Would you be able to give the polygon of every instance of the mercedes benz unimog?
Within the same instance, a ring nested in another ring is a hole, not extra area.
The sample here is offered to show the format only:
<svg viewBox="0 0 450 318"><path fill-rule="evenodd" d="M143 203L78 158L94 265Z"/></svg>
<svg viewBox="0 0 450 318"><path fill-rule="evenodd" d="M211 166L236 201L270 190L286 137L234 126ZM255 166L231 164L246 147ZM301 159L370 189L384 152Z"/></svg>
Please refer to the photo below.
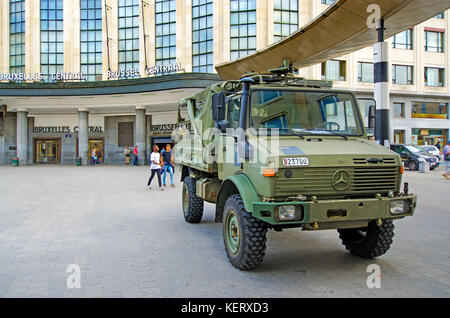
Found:
<svg viewBox="0 0 450 318"><path fill-rule="evenodd" d="M332 82L307 80L291 75L285 67L263 74L250 74L237 81L220 82L179 103L178 123L173 136L175 141L174 156L181 168L182 190L182 204L185 221L198 224L202 218L205 201L215 204L215 222L223 222L223 238L226 252L231 263L240 270L251 270L262 262L266 248L266 234L269 229L280 231L291 227L309 231L337 229L342 243L350 253L365 258L376 257L388 252L394 235L393 221L413 214L416 206L416 195L408 193L408 184L401 185L403 166L399 155L367 138L365 127L355 94L348 91L332 89ZM375 108L371 106L369 122L373 127Z"/></svg>

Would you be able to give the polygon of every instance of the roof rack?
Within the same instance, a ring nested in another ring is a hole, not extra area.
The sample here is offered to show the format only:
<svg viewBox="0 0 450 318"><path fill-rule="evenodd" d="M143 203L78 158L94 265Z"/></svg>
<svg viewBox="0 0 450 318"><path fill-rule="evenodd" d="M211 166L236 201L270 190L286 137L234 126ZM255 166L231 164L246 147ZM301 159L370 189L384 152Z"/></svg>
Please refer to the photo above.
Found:
<svg viewBox="0 0 450 318"><path fill-rule="evenodd" d="M277 68L271 69L267 72L262 73L254 72L246 73L241 78L248 77L254 80L255 84L274 83L278 84L282 86L292 86L314 88L332 88L334 82L323 80L311 80L296 76L293 74L299 70L295 68L289 62L288 60L284 60L283 66Z"/></svg>

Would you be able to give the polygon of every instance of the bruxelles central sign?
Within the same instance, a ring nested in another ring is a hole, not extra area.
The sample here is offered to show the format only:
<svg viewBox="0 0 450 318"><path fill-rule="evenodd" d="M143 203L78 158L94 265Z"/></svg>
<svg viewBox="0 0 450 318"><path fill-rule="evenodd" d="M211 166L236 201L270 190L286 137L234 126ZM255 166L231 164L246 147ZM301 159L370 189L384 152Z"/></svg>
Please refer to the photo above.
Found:
<svg viewBox="0 0 450 318"><path fill-rule="evenodd" d="M43 81L45 74L40 72L36 73L0 73L0 81L11 81L15 82L32 81ZM60 73L54 73L48 75L52 82L74 81L86 81L86 76L81 72L62 72ZM181 64L177 63L173 64L161 65L146 68L145 73L147 77L154 75L162 74L180 71L183 71ZM107 79L117 79L138 78L142 77L138 69L132 69L130 70L108 71L106 74Z"/></svg>
<svg viewBox="0 0 450 318"><path fill-rule="evenodd" d="M71 130L69 126L44 126L40 127L34 127L33 132L36 133L69 133L73 132L74 133L78 133L79 131L79 126L74 126L72 130ZM100 126L89 126L89 132L94 133L103 133L103 128Z"/></svg>

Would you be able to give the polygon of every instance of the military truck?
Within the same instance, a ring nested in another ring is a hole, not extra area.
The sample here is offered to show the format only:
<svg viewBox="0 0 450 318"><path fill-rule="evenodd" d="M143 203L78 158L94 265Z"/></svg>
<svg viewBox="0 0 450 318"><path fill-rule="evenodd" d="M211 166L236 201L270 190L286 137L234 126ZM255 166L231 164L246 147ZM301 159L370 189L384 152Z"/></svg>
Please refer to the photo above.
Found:
<svg viewBox="0 0 450 318"><path fill-rule="evenodd" d="M290 67L282 67L263 74L249 74L240 80L220 82L179 103L177 125L173 135L175 141L174 156L181 168L182 190L182 204L185 221L197 224L202 219L205 201L215 204L215 221L223 223L223 238L227 255L232 265L241 270L251 270L262 262L265 254L268 229L279 231L290 228L299 228L308 231L337 229L342 243L350 253L365 258L377 257L387 252L391 245L394 234L393 221L413 214L416 206L416 195L408 193L407 182L401 190L403 168L400 155L368 139L355 94L348 91L332 89L332 82L307 80L292 75ZM370 106L369 126L374 127L375 107Z"/></svg>

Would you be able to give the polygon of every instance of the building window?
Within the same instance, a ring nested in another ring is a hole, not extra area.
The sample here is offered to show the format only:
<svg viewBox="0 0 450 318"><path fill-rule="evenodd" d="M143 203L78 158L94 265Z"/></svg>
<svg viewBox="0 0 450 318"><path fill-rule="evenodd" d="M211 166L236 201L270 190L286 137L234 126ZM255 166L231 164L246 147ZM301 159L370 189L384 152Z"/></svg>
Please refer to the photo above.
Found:
<svg viewBox="0 0 450 318"><path fill-rule="evenodd" d="M335 0L321 0L321 4L325 4L330 5L335 3L337 1Z"/></svg>
<svg viewBox="0 0 450 318"><path fill-rule="evenodd" d="M88 81L98 81L102 80L102 13L101 0L81 0L80 10L80 21L81 43L80 54L81 52L81 71Z"/></svg>
<svg viewBox="0 0 450 318"><path fill-rule="evenodd" d="M132 146L135 144L134 141L134 129L133 122L119 122L118 125L118 147L121 147Z"/></svg>
<svg viewBox="0 0 450 318"><path fill-rule="evenodd" d="M413 83L413 66L401 65L392 65L392 83L394 84L407 85L412 85Z"/></svg>
<svg viewBox="0 0 450 318"><path fill-rule="evenodd" d="M10 73L24 73L25 65L25 5L24 0L10 0Z"/></svg>
<svg viewBox="0 0 450 318"><path fill-rule="evenodd" d="M193 41L193 49L192 53L193 57L193 72L212 73L214 72L213 61L213 0L192 0L192 19Z"/></svg>
<svg viewBox="0 0 450 318"><path fill-rule="evenodd" d="M47 82L52 81L52 74L60 73L63 72L64 59L63 50L63 0L40 0L40 13L41 47L40 51L41 55L40 59L41 63L41 71L43 80Z"/></svg>
<svg viewBox="0 0 450 318"><path fill-rule="evenodd" d="M323 63L322 64L322 70L321 72L323 81L324 80L341 81L345 81L346 79L346 61L330 60Z"/></svg>
<svg viewBox="0 0 450 318"><path fill-rule="evenodd" d="M413 48L413 29L409 29L404 31L393 36L392 41L392 46L393 48L402 49L412 50Z"/></svg>
<svg viewBox="0 0 450 318"><path fill-rule="evenodd" d="M298 29L298 0L274 0L274 42L278 41L288 36L294 32Z"/></svg>
<svg viewBox="0 0 450 318"><path fill-rule="evenodd" d="M364 82L373 83L374 81L374 67L373 63L362 62L358 62L358 82Z"/></svg>
<svg viewBox="0 0 450 318"><path fill-rule="evenodd" d="M119 23L118 29L119 33L118 49L119 59L119 70L136 70L138 75L139 67L139 0L119 0L118 4L119 14L118 13Z"/></svg>
<svg viewBox="0 0 450 318"><path fill-rule="evenodd" d="M256 0L230 0L231 9L230 16L231 38L231 60L233 60L247 55L256 52Z"/></svg>
<svg viewBox="0 0 450 318"><path fill-rule="evenodd" d="M444 19L445 17L445 13L443 12L442 12L437 15L433 17L439 19Z"/></svg>
<svg viewBox="0 0 450 318"><path fill-rule="evenodd" d="M176 64L176 0L157 0L156 3L156 65L159 66L161 65Z"/></svg>
<svg viewBox="0 0 450 318"><path fill-rule="evenodd" d="M412 118L423 118L444 119L448 119L448 103L420 102L412 102Z"/></svg>
<svg viewBox="0 0 450 318"><path fill-rule="evenodd" d="M425 31L425 41L426 45L425 46L425 50L428 52L437 52L441 53L444 52L444 32L429 31Z"/></svg>
<svg viewBox="0 0 450 318"><path fill-rule="evenodd" d="M442 68L425 67L425 84L426 86L437 87L444 87L444 69Z"/></svg>
<svg viewBox="0 0 450 318"><path fill-rule="evenodd" d="M393 106L394 118L405 118L405 104L403 103L393 103Z"/></svg>

